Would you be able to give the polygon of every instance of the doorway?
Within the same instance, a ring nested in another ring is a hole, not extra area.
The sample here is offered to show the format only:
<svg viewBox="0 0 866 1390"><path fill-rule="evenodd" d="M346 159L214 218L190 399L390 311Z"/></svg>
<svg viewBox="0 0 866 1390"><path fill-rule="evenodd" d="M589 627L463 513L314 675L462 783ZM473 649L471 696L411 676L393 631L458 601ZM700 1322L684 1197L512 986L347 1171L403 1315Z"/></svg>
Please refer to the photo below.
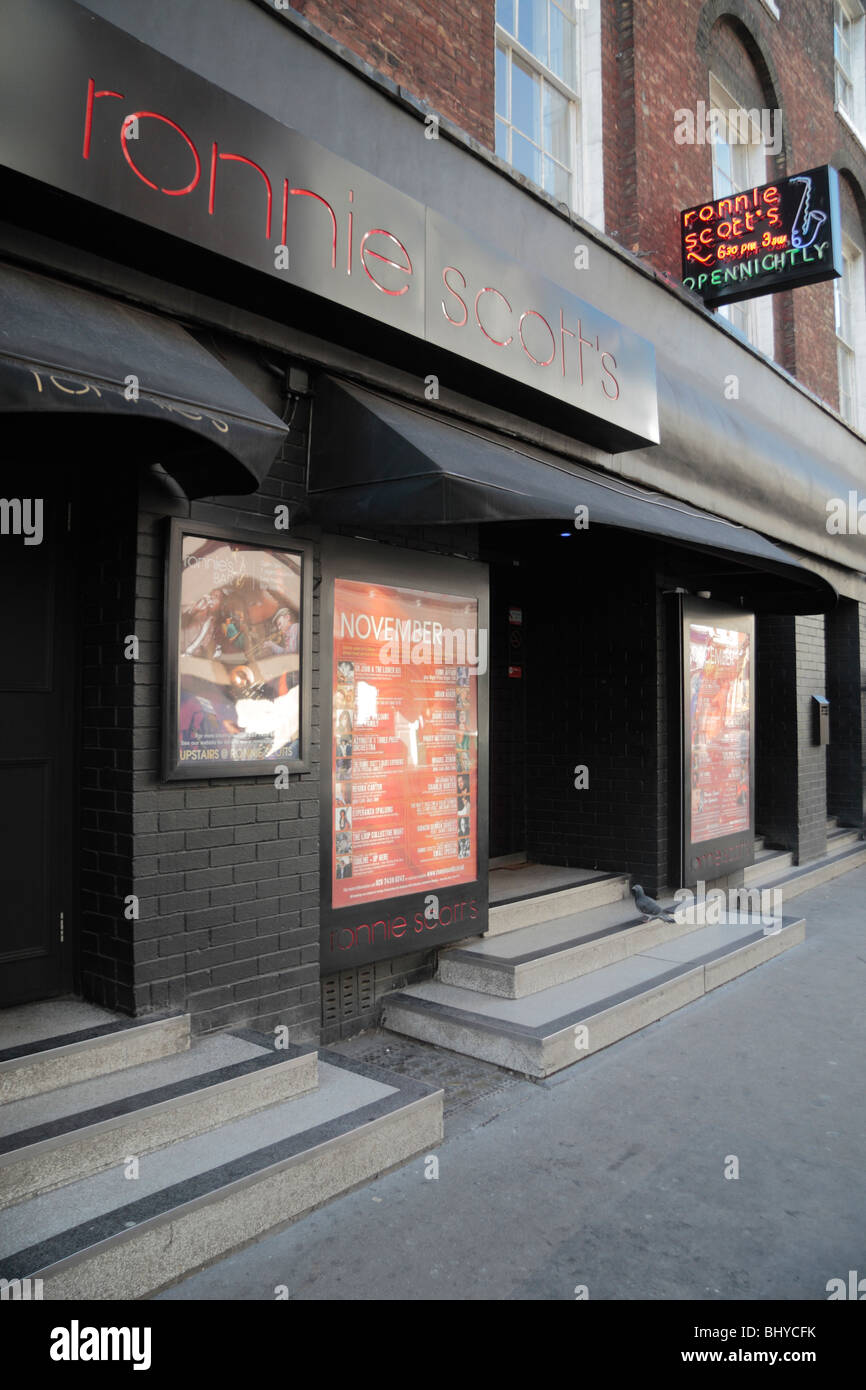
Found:
<svg viewBox="0 0 866 1390"><path fill-rule="evenodd" d="M0 634L0 866L0 1006L23 1003L69 992L73 986L73 931L75 916L72 874L75 815L75 745L77 674L75 599L67 529L68 503L65 498L0 498L0 588L3 618ZM25 468L6 470L7 476L27 479L31 490L40 490L31 463Z"/></svg>

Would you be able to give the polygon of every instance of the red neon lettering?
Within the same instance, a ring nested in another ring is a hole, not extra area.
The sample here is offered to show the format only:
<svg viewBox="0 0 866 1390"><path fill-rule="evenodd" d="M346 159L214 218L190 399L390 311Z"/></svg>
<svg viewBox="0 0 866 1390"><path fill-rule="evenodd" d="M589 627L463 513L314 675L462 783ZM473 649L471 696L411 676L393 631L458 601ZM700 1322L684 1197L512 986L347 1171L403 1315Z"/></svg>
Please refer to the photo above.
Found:
<svg viewBox="0 0 866 1390"><path fill-rule="evenodd" d="M521 345L526 353L535 364L545 366L550 365L554 359L556 351L556 342L553 331L545 318L538 311L530 310L523 313L519 321L519 336ZM547 360L536 359L526 345L523 335L523 321L530 316L535 316L542 321L550 334L552 342L552 352Z"/></svg>
<svg viewBox="0 0 866 1390"><path fill-rule="evenodd" d="M161 114L148 111L139 111L128 116L122 124L120 137L123 154L132 170L147 186L169 196L181 196L190 193L196 186L200 178L201 168L198 152L192 140L178 124ZM131 124L143 118L151 118L161 121L179 133L193 153L195 164L195 175L188 185L175 189L161 188L141 173L133 160L128 148L128 141L127 131Z"/></svg>
<svg viewBox="0 0 866 1390"><path fill-rule="evenodd" d="M452 271L460 277L464 289L466 285L466 279L458 268L451 266L445 266L442 272L442 278L448 292L453 295L461 305L463 310L463 317L459 320L452 318L449 314L444 300L440 301L443 313L448 321L455 326L460 327L465 326L468 321L468 308L466 303L462 298L450 285L447 278L448 274Z"/></svg>
<svg viewBox="0 0 866 1390"><path fill-rule="evenodd" d="M483 295L490 293L498 296L503 301L510 312L512 312L510 304L501 292L493 287L485 287L476 294L474 307L476 321L483 334L493 343L500 346L507 346L513 341L513 335L511 335L505 340L497 340L488 333L481 321L478 310L479 302Z"/></svg>
<svg viewBox="0 0 866 1390"><path fill-rule="evenodd" d="M331 268L336 268L337 230L336 216L333 209L326 199L311 190L303 188L289 188L288 181L284 179L282 222L281 226L282 234L282 243L286 244L288 194L299 196L308 196L322 203L327 209L330 215L332 226ZM351 257L351 245L348 253Z"/></svg>
<svg viewBox="0 0 866 1390"><path fill-rule="evenodd" d="M95 82L91 77L88 81L83 147L82 153L84 159L89 159L92 128L93 107L95 99L103 97L112 97L123 99L123 94L107 90L95 91Z"/></svg>
<svg viewBox="0 0 866 1390"><path fill-rule="evenodd" d="M372 229L363 236L359 253L366 272L374 285L383 293L393 296L400 296L407 292L409 288L408 284L397 290L391 290L379 283L373 275L367 263L367 256L383 262L405 274L411 275L413 271L411 260L406 249L396 236L384 229ZM366 247L367 240L374 235L382 235L395 243L403 253L407 264L402 265L375 251Z"/></svg>
<svg viewBox="0 0 866 1390"><path fill-rule="evenodd" d="M208 211L211 216L214 212L217 159L243 163L257 170L262 176L265 182L267 191L266 238L271 238L272 205L272 188L270 180L265 172L258 164L246 157L231 153L218 153L218 143L213 141L212 150Z"/></svg>

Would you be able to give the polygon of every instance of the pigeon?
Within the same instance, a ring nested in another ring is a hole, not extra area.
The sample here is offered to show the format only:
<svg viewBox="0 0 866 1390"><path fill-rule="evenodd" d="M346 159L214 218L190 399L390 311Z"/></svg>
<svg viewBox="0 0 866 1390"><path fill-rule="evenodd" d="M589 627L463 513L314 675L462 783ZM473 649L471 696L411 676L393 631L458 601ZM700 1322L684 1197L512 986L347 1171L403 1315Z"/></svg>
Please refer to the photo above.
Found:
<svg viewBox="0 0 866 1390"><path fill-rule="evenodd" d="M667 922L675 923L676 919L668 913L653 899L647 896L640 884L635 884L631 889L637 909L642 913L645 921L655 917Z"/></svg>

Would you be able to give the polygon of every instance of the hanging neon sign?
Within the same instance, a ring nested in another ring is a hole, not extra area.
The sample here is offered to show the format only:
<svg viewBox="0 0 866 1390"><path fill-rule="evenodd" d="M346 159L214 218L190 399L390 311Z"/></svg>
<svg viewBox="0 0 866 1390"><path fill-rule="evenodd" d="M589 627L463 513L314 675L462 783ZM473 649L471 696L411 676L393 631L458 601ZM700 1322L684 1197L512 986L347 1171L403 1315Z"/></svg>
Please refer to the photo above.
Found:
<svg viewBox="0 0 866 1390"><path fill-rule="evenodd" d="M839 277L841 273L841 243L837 170L828 165L687 209L680 214L683 284L711 305L732 302Z"/></svg>

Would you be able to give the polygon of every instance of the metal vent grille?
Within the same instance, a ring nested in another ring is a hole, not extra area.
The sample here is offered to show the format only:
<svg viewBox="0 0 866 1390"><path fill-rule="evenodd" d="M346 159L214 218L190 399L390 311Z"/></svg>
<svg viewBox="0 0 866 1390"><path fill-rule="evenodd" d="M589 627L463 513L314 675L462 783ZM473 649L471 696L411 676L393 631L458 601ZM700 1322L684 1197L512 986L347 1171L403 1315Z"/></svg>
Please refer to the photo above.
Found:
<svg viewBox="0 0 866 1390"><path fill-rule="evenodd" d="M331 1025L360 1017L372 1010L374 1005L374 969L371 964L322 978L322 1025Z"/></svg>
<svg viewBox="0 0 866 1390"><path fill-rule="evenodd" d="M322 1025L335 1024L339 1019L339 997L338 988L340 976L330 976L322 979Z"/></svg>

